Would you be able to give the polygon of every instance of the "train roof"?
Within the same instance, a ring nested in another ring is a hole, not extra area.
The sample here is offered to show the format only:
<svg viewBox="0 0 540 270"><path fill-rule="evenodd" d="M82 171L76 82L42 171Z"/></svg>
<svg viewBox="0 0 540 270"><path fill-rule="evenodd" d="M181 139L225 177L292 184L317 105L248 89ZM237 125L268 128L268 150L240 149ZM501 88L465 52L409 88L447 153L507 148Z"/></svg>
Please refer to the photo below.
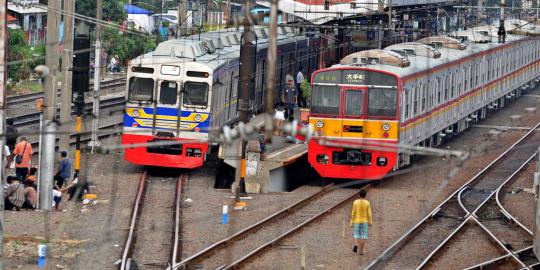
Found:
<svg viewBox="0 0 540 270"><path fill-rule="evenodd" d="M156 49L152 52L140 56L130 61L130 65L159 64L173 63L180 64L187 62L196 62L207 66L214 69L228 62L238 60L239 56L241 37L243 32L242 28L207 32L178 39L173 39L159 43ZM291 27L279 27L278 32L277 45L298 41L308 38L305 35L297 33ZM257 37L257 48L260 50L268 47L268 42L269 28L255 27L252 30Z"/></svg>
<svg viewBox="0 0 540 270"><path fill-rule="evenodd" d="M441 56L437 58L427 57L424 55L406 55L410 65L406 66L392 65L382 62L369 62L354 64L339 64L331 67L348 67L352 66L384 71L398 75L400 77L407 77L417 73L432 69L445 64L462 59L480 52L506 45L497 42L497 36L498 26L481 26L470 29L452 33L448 36L461 37L471 37L474 35L487 34L487 36L477 40L482 40L491 39L492 41L488 43L477 43L470 40L461 43L467 45L465 49L461 50L453 48L449 48L444 46L437 46L437 50L440 52ZM526 27L528 32L540 33L540 28L534 28L529 27L527 22L523 21L514 20L505 22L505 27L509 33L514 31L517 28L521 29ZM526 39L527 37L520 35L507 34L506 39L506 44ZM387 47L389 50L400 46L399 44Z"/></svg>

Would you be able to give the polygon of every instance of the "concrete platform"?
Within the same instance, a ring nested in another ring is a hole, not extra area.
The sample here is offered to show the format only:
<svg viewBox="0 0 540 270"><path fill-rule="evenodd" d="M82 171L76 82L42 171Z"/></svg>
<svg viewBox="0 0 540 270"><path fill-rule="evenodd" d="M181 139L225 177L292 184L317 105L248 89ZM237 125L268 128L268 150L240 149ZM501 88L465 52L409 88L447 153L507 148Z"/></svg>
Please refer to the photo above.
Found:
<svg viewBox="0 0 540 270"><path fill-rule="evenodd" d="M283 136L273 136L271 144L265 146L267 150L261 155L259 145L259 134L249 137L246 158L246 192L251 193L283 192L287 184L284 174L278 171L295 162L302 157L307 154L307 144L297 144L290 142ZM221 145L218 156L227 164L234 168L240 168L240 154L241 148L240 139L229 145ZM264 118L264 113L251 119L249 124L259 126L263 124ZM295 116L299 116L299 112L295 112Z"/></svg>

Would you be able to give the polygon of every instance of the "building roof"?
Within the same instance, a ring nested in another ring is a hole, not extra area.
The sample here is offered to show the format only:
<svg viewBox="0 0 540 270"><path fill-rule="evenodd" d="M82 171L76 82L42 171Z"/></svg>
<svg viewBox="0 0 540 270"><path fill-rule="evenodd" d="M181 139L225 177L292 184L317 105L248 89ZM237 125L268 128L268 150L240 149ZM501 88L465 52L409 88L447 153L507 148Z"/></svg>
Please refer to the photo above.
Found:
<svg viewBox="0 0 540 270"><path fill-rule="evenodd" d="M152 12L148 10L138 7L134 5L132 5L126 4L128 5L124 5L124 10L129 14L144 14L148 15L152 14Z"/></svg>
<svg viewBox="0 0 540 270"><path fill-rule="evenodd" d="M8 10L19 14L43 14L47 13L47 7L43 6L35 5L20 5L10 2L8 2Z"/></svg>
<svg viewBox="0 0 540 270"><path fill-rule="evenodd" d="M9 14L7 16L7 21L10 22L18 21L18 19L16 17Z"/></svg>

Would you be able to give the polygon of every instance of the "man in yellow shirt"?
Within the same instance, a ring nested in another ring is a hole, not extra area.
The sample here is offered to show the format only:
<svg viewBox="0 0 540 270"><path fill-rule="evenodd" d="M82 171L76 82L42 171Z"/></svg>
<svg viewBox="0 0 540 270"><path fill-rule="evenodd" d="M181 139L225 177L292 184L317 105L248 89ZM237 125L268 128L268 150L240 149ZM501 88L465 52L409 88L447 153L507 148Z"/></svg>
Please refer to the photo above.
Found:
<svg viewBox="0 0 540 270"><path fill-rule="evenodd" d="M368 239L368 223L371 227L372 223L372 218L371 209L369 201L365 199L367 195L367 191L363 189L359 191L360 200L359 198L353 202L351 218L350 222L350 226L353 227L353 235L356 244L353 248L353 252L357 252L359 247L360 251L360 255L363 255L363 251L365 240Z"/></svg>

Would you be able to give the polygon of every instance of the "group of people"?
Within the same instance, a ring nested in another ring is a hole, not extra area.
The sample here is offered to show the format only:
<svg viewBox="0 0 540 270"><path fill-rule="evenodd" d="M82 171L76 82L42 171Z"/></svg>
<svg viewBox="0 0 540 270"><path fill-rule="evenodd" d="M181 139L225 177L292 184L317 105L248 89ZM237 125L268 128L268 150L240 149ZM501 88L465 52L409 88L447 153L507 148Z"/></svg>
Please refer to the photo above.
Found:
<svg viewBox="0 0 540 270"><path fill-rule="evenodd" d="M31 145L23 135L19 138L17 130L13 125L13 121L8 118L6 128L7 133L6 137L5 154L8 169L15 168L15 175L8 175L3 186L4 190L4 201L6 210L35 209L38 203L37 182L37 167L32 165L32 160L33 150ZM71 176L71 166L67 151L61 151L57 170L54 176L53 199L53 205L56 210L60 210L59 205L62 199L62 193L65 192L69 194L69 200L77 196L81 198L85 192L89 192L89 187L88 183L79 183L77 177L69 184L67 184Z"/></svg>

